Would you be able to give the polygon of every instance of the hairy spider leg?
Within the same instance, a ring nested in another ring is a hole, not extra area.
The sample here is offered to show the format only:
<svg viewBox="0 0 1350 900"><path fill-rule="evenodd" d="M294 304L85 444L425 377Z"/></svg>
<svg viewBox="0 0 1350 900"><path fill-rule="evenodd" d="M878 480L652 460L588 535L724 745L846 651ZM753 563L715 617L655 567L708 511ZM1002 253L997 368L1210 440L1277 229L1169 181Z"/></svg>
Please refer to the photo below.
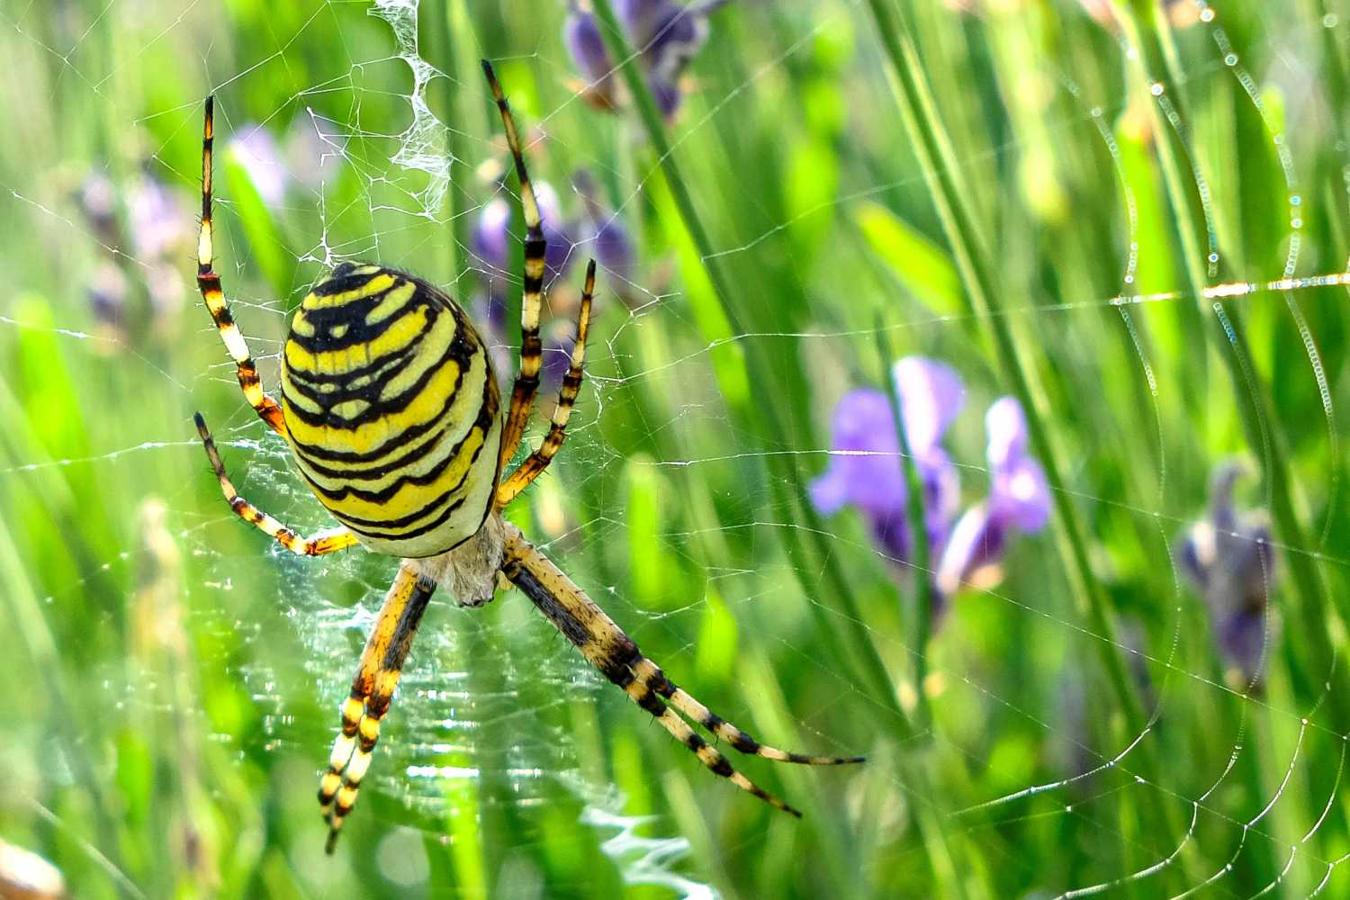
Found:
<svg viewBox="0 0 1350 900"><path fill-rule="evenodd" d="M306 538L240 496L228 476L211 434L200 412L194 414L194 421L209 460L219 482L221 489L231 508L240 518L253 525L293 553L304 556L319 556L350 548L358 543L358 538L344 526L322 532L311 538Z"/></svg>
<svg viewBox="0 0 1350 900"><path fill-rule="evenodd" d="M197 283L205 304L236 367L238 382L247 401L262 419L277 433L285 436L286 427L281 406L263 391L256 366L243 336L234 321L222 289L220 277L213 268L212 177L213 135L213 97L207 97L205 104L202 153L202 205L198 247L198 266Z"/></svg>
<svg viewBox="0 0 1350 900"><path fill-rule="evenodd" d="M436 587L435 581L420 574L415 562L406 559L401 565L380 609L366 643L348 696L341 706L341 730L334 743L326 772L321 779L318 797L329 831L325 848L327 853L333 854L343 822L355 804L362 779L368 770L380 731L381 721L387 713L422 616Z"/></svg>
<svg viewBox="0 0 1350 900"><path fill-rule="evenodd" d="M576 339L573 346L568 370L562 381L558 401L554 409L549 430L539 447L499 485L496 498L497 508L504 507L545 471L562 446L566 436L566 428L583 382L585 351L594 291L596 264L592 258L588 264L577 322Z"/></svg>
<svg viewBox="0 0 1350 900"><path fill-rule="evenodd" d="M501 87L489 62L484 59L481 64L500 114L520 186L520 197L526 229L521 317L522 338L519 368L514 384L506 424L503 432L500 450L500 470L512 459L522 439L538 388L542 356L542 346L539 334L546 252L546 244L539 207L523 156L517 127Z"/></svg>
<svg viewBox="0 0 1350 900"><path fill-rule="evenodd" d="M635 703L649 713L673 736L694 753L705 767L774 807L797 817L802 814L737 771L730 762L663 702L661 696L720 736L726 736L737 750L769 759L815 765L836 765L863 761L863 757L824 757L790 753L760 744L746 733L717 716L667 680L659 667L642 655L636 644L575 584L523 536L516 527L507 522L503 572L608 680L622 688Z"/></svg>

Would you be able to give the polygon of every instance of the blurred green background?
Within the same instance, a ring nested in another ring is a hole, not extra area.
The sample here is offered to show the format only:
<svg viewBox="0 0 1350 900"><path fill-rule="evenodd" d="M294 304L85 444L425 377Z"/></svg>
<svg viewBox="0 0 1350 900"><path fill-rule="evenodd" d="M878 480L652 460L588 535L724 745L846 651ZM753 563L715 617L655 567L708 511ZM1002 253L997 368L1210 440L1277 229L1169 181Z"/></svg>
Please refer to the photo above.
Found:
<svg viewBox="0 0 1350 900"><path fill-rule="evenodd" d="M1345 271L1350 242L1347 4L1333 0L1195 3L999 0L733 3L710 14L708 43L688 67L683 108L664 124L640 101L607 113L582 102L563 39L564 2L392 2L200 3L0 0L0 122L0 640L9 682L0 839L46 857L78 897L432 896L1039 897L1095 887L1115 896L1345 896L1350 887L1345 751L1350 717L1344 626L1348 566L1346 288L1305 279ZM203 409L243 494L306 533L328 524L276 441L248 409L192 283L202 98L217 95L217 268L270 386L289 313L328 264L360 257L414 270L468 302L483 283L467 247L481 205L498 195L503 146L476 60L491 57L529 137L532 174L558 188L565 215L581 214L572 174L585 168L638 249L630 282L602 274L588 380L563 457L511 514L677 680L715 710L779 747L870 756L857 770L798 770L744 758L741 769L806 812L796 822L719 781L586 666L515 591L478 611L432 602L358 807L332 860L313 795L368 623L396 564L359 550L319 561L288 558L228 512L192 432L191 411ZM913 573L883 558L853 511L821 519L804 489L828 464L830 410L847 388L883 383L876 323L888 353L945 359L967 381L967 409L947 442L971 504L987 486L980 410L1008 392L1028 404L1058 501L1053 528L1014 544L1000 584L961 592L931 635L918 622ZM1276 558L1261 683L1241 679L1217 648L1208 607L1179 572L1173 543L1205 511L1211 470L1232 456L1244 461L1239 503L1270 521ZM249 141L273 142L282 166L249 166ZM1285 290L1205 289L1284 277Z"/></svg>

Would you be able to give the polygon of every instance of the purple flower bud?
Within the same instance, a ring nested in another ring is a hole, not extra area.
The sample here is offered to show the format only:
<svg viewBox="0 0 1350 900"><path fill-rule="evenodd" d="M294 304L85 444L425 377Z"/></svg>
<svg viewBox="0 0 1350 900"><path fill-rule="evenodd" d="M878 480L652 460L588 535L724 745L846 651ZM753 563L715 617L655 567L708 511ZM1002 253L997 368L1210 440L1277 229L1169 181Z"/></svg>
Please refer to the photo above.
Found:
<svg viewBox="0 0 1350 900"><path fill-rule="evenodd" d="M348 137L339 124L310 110L308 116L293 120L286 142L286 158L289 164L287 170L295 180L310 190L317 191L337 176L345 156Z"/></svg>
<svg viewBox="0 0 1350 900"><path fill-rule="evenodd" d="M481 209L472 234L472 251L484 265L499 272L505 272L509 264L511 236L509 230L512 213L511 206L507 198L498 196L487 202Z"/></svg>
<svg viewBox="0 0 1350 900"><path fill-rule="evenodd" d="M556 386L560 384L570 365L571 354L575 345L575 335L574 328L569 326L564 328L554 328L545 341L542 350L542 365L543 381L547 384Z"/></svg>
<svg viewBox="0 0 1350 900"><path fill-rule="evenodd" d="M158 180L146 175L132 191L129 200L129 217L132 240L137 256L142 260L149 260L172 252L187 236L192 226L192 219L176 196Z"/></svg>
<svg viewBox="0 0 1350 900"><path fill-rule="evenodd" d="M289 172L282 157L279 145L271 133L261 126L256 124L243 126L229 144L229 150L244 169L264 203L274 209L280 206L284 198L289 177Z"/></svg>
<svg viewBox="0 0 1350 900"><path fill-rule="evenodd" d="M1236 669L1245 685L1260 682L1266 644L1266 608L1275 577L1275 561L1269 528L1260 514L1240 514L1233 503L1233 490L1242 470L1237 464L1225 463L1217 468L1212 481L1209 517L1196 522L1180 536L1176 551L1180 567L1204 597L1221 657Z"/></svg>
<svg viewBox="0 0 1350 900"><path fill-rule="evenodd" d="M934 581L940 595L944 599L955 595L966 584L987 584L991 586L1002 579L997 567L1007 550L1007 531L1001 522L991 516L988 505L982 503L971 507L962 515L952 530L938 564Z"/></svg>
<svg viewBox="0 0 1350 900"><path fill-rule="evenodd" d="M1048 522L1051 498L1044 470L1036 460L1027 454L1028 437L1025 416L1018 402L1013 397L1005 396L995 401L986 413L986 429L988 437L987 455L991 476L989 515L1002 525L1030 533L1041 530Z"/></svg>
<svg viewBox="0 0 1350 900"><path fill-rule="evenodd" d="M995 468L1008 465L1015 458L1025 454L1027 446L1027 428L1024 414L1017 400L1010 396L1004 396L994 402L986 412L987 454L990 465Z"/></svg>
<svg viewBox="0 0 1350 900"><path fill-rule="evenodd" d="M518 202L513 197L497 196L482 206L471 237L472 249L479 261L493 293L505 292L507 280L517 276L510 270L514 243L523 239L523 235L512 234L514 209ZM567 272L575 255L575 243L562 228L561 207L557 193L547 182L535 182L534 187L540 212L546 244L546 283Z"/></svg>
<svg viewBox="0 0 1350 900"><path fill-rule="evenodd" d="M992 404L986 414L987 450L991 486L987 500L967 510L954 527L939 559L935 582L943 597L955 595L962 585L992 586L1002 579L1000 565L1015 532L1033 533L1044 528L1049 519L1050 495L1044 471L1038 462L1027 454L1027 429L1024 413L1014 397L1001 397Z"/></svg>
<svg viewBox="0 0 1350 900"><path fill-rule="evenodd" d="M1004 525L1029 533L1041 530L1048 522L1051 502L1044 470L1036 460L1024 455L1006 467L993 469L989 500L989 515Z"/></svg>
<svg viewBox="0 0 1350 900"><path fill-rule="evenodd" d="M585 218L575 230L584 254L594 256L602 270L610 275L615 288L622 294L631 283L635 259L635 249L631 238L618 215L603 204L598 196L598 190L589 172L583 169L573 175L573 186L584 202L586 213Z"/></svg>
<svg viewBox="0 0 1350 900"><path fill-rule="evenodd" d="M904 511L895 511L880 515L866 515L874 543L888 559L899 562L909 560L912 549L907 518Z"/></svg>
<svg viewBox="0 0 1350 900"><path fill-rule="evenodd" d="M833 454L828 469L808 488L813 504L826 516L849 504L858 508L868 521L878 545L892 558L907 562L911 549L906 516L908 491L890 404L884 392L860 388L842 398L835 410L831 444ZM905 357L896 364L894 372L906 435L922 483L925 525L932 551L937 554L945 543L947 531L959 503L959 478L955 467L938 443L964 401L964 388L955 372L942 363L920 357Z"/></svg>
<svg viewBox="0 0 1350 900"><path fill-rule="evenodd" d="M619 0L615 4L615 13L630 43L638 53L648 86L666 118L673 117L683 99L679 81L688 64L706 42L709 30L708 15L724 3L717 1L685 6L672 0ZM612 107L616 105L611 62L593 14L573 2L564 27L564 39L578 69L588 81L586 96L601 105Z"/></svg>
<svg viewBox="0 0 1350 900"><path fill-rule="evenodd" d="M614 286L621 292L631 281L634 269L635 249L631 238L616 214L598 222L592 222L589 242L598 264L619 283Z"/></svg>
<svg viewBox="0 0 1350 900"><path fill-rule="evenodd" d="M611 107L615 106L615 87L612 71L613 67L594 15L577 7L574 2L570 7L564 25L564 41L575 65L587 83L585 87L587 96L600 105Z"/></svg>
<svg viewBox="0 0 1350 900"><path fill-rule="evenodd" d="M615 7L616 14L639 52L650 61L649 70L667 77L676 77L706 41L708 36L708 14L723 3L686 5L670 0L617 0Z"/></svg>
<svg viewBox="0 0 1350 900"><path fill-rule="evenodd" d="M920 356L908 356L899 360L893 367L893 376L901 401L901 413L910 447L917 457L936 447L964 406L965 390L960 378L952 368L941 362Z"/></svg>
<svg viewBox="0 0 1350 900"><path fill-rule="evenodd" d="M831 515L850 503L875 519L881 519L895 513L904 514L907 493L900 465L898 441L894 429L889 402L883 392L866 388L850 391L839 402L833 415L830 464L826 471L810 485L809 492L813 503L822 514Z"/></svg>

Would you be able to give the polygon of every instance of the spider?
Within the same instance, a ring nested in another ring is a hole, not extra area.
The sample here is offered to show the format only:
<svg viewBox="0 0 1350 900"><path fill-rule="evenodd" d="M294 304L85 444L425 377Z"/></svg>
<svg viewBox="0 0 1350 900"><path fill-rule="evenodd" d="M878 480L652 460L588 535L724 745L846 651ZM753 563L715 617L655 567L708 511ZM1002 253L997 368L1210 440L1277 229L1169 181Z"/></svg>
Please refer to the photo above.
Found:
<svg viewBox="0 0 1350 900"><path fill-rule="evenodd" d="M326 848L332 854L343 823L351 812L420 621L435 588L443 584L462 606L479 607L508 583L516 585L585 658L717 774L785 813L801 813L748 779L691 727L686 718L742 752L777 761L819 766L858 762L863 759L793 754L762 744L675 685L610 617L503 517L500 511L545 471L563 444L567 424L580 388L595 279L595 261L587 265L574 347L546 436L519 466L502 477L522 441L539 384L545 243L541 219L509 105L488 61L481 64L503 123L517 178L526 226L519 368L505 416L488 351L463 309L448 294L414 275L377 264L341 263L313 287L294 316L281 357L281 403L265 393L243 335L235 324L213 265L212 181L213 97L205 102L202 160L202 203L197 280L200 292L234 364L244 397L266 424L288 443L303 479L342 526L305 538L238 495L200 412L193 418L224 496L235 513L295 554L318 557L360 544L373 551L402 558L361 655L318 795L329 831Z"/></svg>

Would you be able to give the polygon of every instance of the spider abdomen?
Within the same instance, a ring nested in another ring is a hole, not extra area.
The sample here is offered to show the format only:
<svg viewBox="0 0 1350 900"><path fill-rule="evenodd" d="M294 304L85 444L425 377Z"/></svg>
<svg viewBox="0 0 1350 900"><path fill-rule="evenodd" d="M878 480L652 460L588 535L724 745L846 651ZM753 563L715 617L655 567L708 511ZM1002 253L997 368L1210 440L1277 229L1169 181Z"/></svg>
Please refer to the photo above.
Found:
<svg viewBox="0 0 1350 900"><path fill-rule="evenodd" d="M319 500L371 550L406 557L424 557L444 553L474 534L483 523L497 481L500 434L500 395L485 347L463 310L440 290L416 277L381 266L342 264L313 288L295 315L282 357L281 387L288 438L300 470Z"/></svg>

